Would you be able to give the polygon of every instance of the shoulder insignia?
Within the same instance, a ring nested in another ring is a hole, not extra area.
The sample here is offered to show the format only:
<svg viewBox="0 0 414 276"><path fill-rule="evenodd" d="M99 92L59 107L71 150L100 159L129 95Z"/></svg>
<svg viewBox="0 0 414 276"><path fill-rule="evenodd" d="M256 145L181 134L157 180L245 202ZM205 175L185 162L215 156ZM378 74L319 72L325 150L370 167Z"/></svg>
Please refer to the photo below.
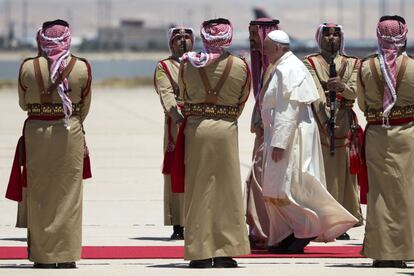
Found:
<svg viewBox="0 0 414 276"><path fill-rule="evenodd" d="M164 77L165 76L161 70L157 70L156 75L156 79L158 80L162 80Z"/></svg>
<svg viewBox="0 0 414 276"><path fill-rule="evenodd" d="M363 58L361 61L362 62L369 60L370 58L374 58L378 56L378 54L376 53L372 53L374 54L371 54Z"/></svg>
<svg viewBox="0 0 414 276"><path fill-rule="evenodd" d="M237 55L233 55L233 56L241 59L241 60L246 61L246 54L242 53L238 53Z"/></svg>
<svg viewBox="0 0 414 276"><path fill-rule="evenodd" d="M77 59L87 63L89 63L86 58L80 57L73 54L70 55L77 58Z"/></svg>
<svg viewBox="0 0 414 276"><path fill-rule="evenodd" d="M315 57L321 54L319 53L315 53L305 56L305 59L312 58L310 57Z"/></svg>
<svg viewBox="0 0 414 276"><path fill-rule="evenodd" d="M78 61L81 61L85 63L87 67L91 65L90 64L86 58L80 57L77 56L72 54L72 56L77 58Z"/></svg>
<svg viewBox="0 0 414 276"><path fill-rule="evenodd" d="M358 57L346 54L342 54L341 56L352 59L360 59Z"/></svg>
<svg viewBox="0 0 414 276"><path fill-rule="evenodd" d="M40 56L36 56L34 57L29 57L24 59L21 63L22 66L25 62L26 62L30 60L33 60L39 57Z"/></svg>
<svg viewBox="0 0 414 276"><path fill-rule="evenodd" d="M244 61L246 61L246 56L239 54L241 55L236 56L239 58L243 60Z"/></svg>
<svg viewBox="0 0 414 276"><path fill-rule="evenodd" d="M171 57L166 58L159 61L163 61L163 62L171 60Z"/></svg>

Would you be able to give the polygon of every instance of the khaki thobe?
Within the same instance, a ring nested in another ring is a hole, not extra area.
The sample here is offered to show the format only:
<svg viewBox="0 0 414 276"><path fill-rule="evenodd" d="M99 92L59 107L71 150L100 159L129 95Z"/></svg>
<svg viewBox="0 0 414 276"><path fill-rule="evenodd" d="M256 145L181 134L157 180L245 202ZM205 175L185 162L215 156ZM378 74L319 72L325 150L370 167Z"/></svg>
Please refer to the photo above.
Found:
<svg viewBox="0 0 414 276"><path fill-rule="evenodd" d="M23 187L22 197L22 201L20 202L18 202L17 217L16 226L18 228L27 228L27 207L26 192L26 188Z"/></svg>
<svg viewBox="0 0 414 276"><path fill-rule="evenodd" d="M363 219L359 202L359 192L357 184L356 175L350 174L349 153L349 141L347 137L353 123L351 107L346 107L340 104L336 114L335 143L335 151L334 156L330 156L329 143L329 137L327 134L326 124L329 119L330 114L326 96L327 91L327 82L329 78L329 65L320 54L316 54L307 57L304 62L309 71L311 72L320 95L320 99L312 104L318 124L321 140L323 155L327 188L331 195L347 210L355 217L359 220L358 226L363 224ZM359 60L356 58L338 54L334 60L338 74L342 79L345 85L345 90L341 93L344 98L342 102L348 101L351 105L356 97L356 86L357 72L359 65Z"/></svg>
<svg viewBox="0 0 414 276"><path fill-rule="evenodd" d="M392 126L386 129L380 125L371 125L367 127L365 143L366 159L368 172L369 190L368 194L366 230L362 254L367 257L378 260L414 260L414 169L413 165L414 155L414 123L405 124ZM358 103L361 110L366 113L370 109L383 110L383 88L379 89L375 81L369 65L370 59L374 58L377 69L382 79L382 75L377 57L373 56L363 61L358 81ZM397 93L397 100L394 108L414 105L414 60L410 58ZM401 64L402 56L397 59L398 71Z"/></svg>
<svg viewBox="0 0 414 276"><path fill-rule="evenodd" d="M65 129L63 119L46 121L40 120L30 120L26 122L24 134L26 150L27 184L26 195L29 260L40 263L59 263L76 261L80 259L81 251L82 225L82 179L84 148L84 137L82 123L88 113L91 99L90 86L90 71L86 61L78 58L68 78L70 90L69 96L73 103L80 105L80 115L74 115L69 120L70 130ZM29 104L37 104L42 103L40 90L35 77L33 59L28 59L22 64L19 76L19 103L21 108L26 111ZM50 86L48 63L44 57L40 57L40 66L45 87ZM51 103L57 104L62 102L58 94L55 90L52 94Z"/></svg>
<svg viewBox="0 0 414 276"><path fill-rule="evenodd" d="M258 135L256 134L253 151L252 161L252 165L246 181L245 199L246 207L246 216L247 222L250 228L250 235L256 240L266 242L269 231L269 219L266 208L262 190L263 166L263 159L264 139L263 135ZM251 121L251 132L254 132L257 127L263 128L260 113L260 109L257 104L254 109ZM267 85L272 72L274 69L274 64L270 64L267 68L263 75L262 84Z"/></svg>
<svg viewBox="0 0 414 276"><path fill-rule="evenodd" d="M164 68L161 63L157 65L154 78L155 88L159 96L165 113L164 126L164 133L163 152L165 153L169 144L169 131L168 120L171 119L170 127L171 135L173 139L173 143L175 144L178 128L177 122L182 116L178 110L177 103L179 94L178 87L178 83L179 63L171 58L161 61L165 64L167 71ZM171 176L164 173L164 225L184 225L184 198L183 194L177 193L173 193L171 190Z"/></svg>
<svg viewBox="0 0 414 276"><path fill-rule="evenodd" d="M225 256L236 256L250 253L248 237L242 198L242 193L238 147L238 128L236 119L225 119L218 117L214 119L201 116L190 116L187 120L185 132L185 259L194 260ZM239 107L241 112L243 106L249 95L250 83L247 64L241 59L234 57L232 66L228 77L219 93L217 103L219 105ZM180 92L185 103L204 103L206 99L206 92L197 69L188 62L182 64L179 80ZM217 61L204 67L210 83L213 88L222 76L229 55L225 52Z"/></svg>

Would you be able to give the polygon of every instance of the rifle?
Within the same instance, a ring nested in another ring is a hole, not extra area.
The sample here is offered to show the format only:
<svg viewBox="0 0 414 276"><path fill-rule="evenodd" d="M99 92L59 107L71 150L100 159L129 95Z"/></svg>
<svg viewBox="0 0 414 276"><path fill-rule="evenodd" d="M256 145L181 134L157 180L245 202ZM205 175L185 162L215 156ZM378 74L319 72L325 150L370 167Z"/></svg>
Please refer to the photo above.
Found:
<svg viewBox="0 0 414 276"><path fill-rule="evenodd" d="M332 90L329 91L330 109L330 116L328 122L328 127L329 145L330 155L334 157L335 151L335 134L336 112L336 91ZM335 59L334 44L332 40L331 43L331 59L329 65L329 78L333 78L337 76L336 68L334 60Z"/></svg>
<svg viewBox="0 0 414 276"><path fill-rule="evenodd" d="M180 46L182 51L182 55L183 54L187 52L187 48L186 39L184 35L182 35L180 41Z"/></svg>

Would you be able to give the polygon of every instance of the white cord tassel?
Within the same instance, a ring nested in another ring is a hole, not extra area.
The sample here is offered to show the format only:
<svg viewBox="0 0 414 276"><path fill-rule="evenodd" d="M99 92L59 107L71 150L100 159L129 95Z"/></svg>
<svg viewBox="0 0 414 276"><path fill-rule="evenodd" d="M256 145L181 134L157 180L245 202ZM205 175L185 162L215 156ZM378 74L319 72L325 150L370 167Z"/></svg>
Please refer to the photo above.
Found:
<svg viewBox="0 0 414 276"><path fill-rule="evenodd" d="M58 86L58 93L62 101L62 103L64 111L64 117L65 115L64 122L64 127L68 130L70 129L70 125L69 120L72 114L72 102L68 96L66 92L69 90L68 80L64 79ZM66 66L66 60L63 60L64 69Z"/></svg>

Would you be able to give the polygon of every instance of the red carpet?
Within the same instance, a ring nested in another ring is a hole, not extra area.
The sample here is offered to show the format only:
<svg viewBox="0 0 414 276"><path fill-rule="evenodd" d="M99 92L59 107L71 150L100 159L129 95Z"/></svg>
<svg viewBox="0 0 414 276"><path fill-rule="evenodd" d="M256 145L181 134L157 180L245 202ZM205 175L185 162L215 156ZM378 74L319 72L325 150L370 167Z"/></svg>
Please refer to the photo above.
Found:
<svg viewBox="0 0 414 276"><path fill-rule="evenodd" d="M82 252L82 258L85 259L183 259L184 248L181 246L84 246ZM305 249L305 254L294 254L290 255L278 254L270 254L263 250L253 250L252 254L239 257L241 258L363 258L360 254L361 246L310 246ZM27 247L0 247L0 259L27 259Z"/></svg>

